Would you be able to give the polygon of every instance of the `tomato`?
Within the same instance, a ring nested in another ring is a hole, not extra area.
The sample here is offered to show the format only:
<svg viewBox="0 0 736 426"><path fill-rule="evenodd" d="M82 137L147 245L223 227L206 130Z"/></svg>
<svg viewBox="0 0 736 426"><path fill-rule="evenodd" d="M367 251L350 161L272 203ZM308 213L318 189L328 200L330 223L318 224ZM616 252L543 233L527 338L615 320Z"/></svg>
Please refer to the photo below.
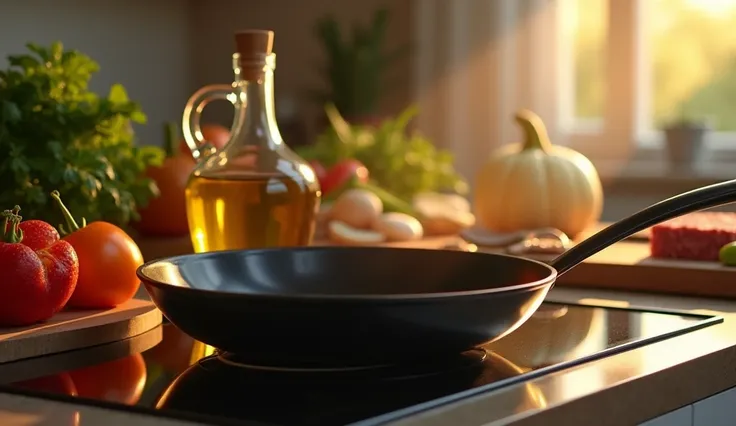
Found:
<svg viewBox="0 0 736 426"><path fill-rule="evenodd" d="M225 146L230 141L230 131L226 128L222 126L214 124L202 124L200 127L204 140L212 144L212 146L219 150ZM179 149L181 153L191 157L191 151L185 140L180 141Z"/></svg>
<svg viewBox="0 0 736 426"><path fill-rule="evenodd" d="M190 154L184 156L176 151L175 147L178 140L176 128L172 123L166 126L167 142L167 157L161 166L150 167L146 172L146 176L155 181L160 191L159 196L150 200L147 206L139 210L140 220L133 225L142 235L179 236L188 235L189 231L186 208L185 190L190 175L196 164Z"/></svg>
<svg viewBox="0 0 736 426"><path fill-rule="evenodd" d="M114 307L127 301L133 297L137 291L140 283L136 275L136 270L143 262L142 254L134 241L121 229L116 226L106 222L94 222L64 237L75 249L79 259L80 271L76 289L67 303L68 307L100 309Z"/></svg>
<svg viewBox="0 0 736 426"><path fill-rule="evenodd" d="M143 235L178 236L188 235L189 231L186 207L185 190L190 175L195 165L194 160L190 157L180 156L167 158L160 167L152 167L147 170L146 176L154 180L159 188L160 195L150 200L148 205L139 210L140 220L133 225Z"/></svg>
<svg viewBox="0 0 736 426"><path fill-rule="evenodd" d="M339 188L355 177L361 182L366 183L369 177L369 172L365 166L360 162L354 159L350 159L339 162L328 170L324 178L320 183L323 194L327 194L336 189Z"/></svg>
<svg viewBox="0 0 736 426"><path fill-rule="evenodd" d="M58 191L53 191L52 196L60 207L67 224L68 230L62 230L65 235L62 240L69 243L75 250L79 261L79 273L76 287L67 303L67 307L87 309L104 309L114 307L127 301L133 297L139 288L140 282L136 275L136 269L144 262L139 248L130 236L124 231L111 223L99 221L79 226L61 200Z"/></svg>
<svg viewBox="0 0 736 426"><path fill-rule="evenodd" d="M141 354L134 354L127 357L104 363L74 370L69 373L76 387L77 392L80 397L131 405L136 404L140 398L146 384L147 372L144 360Z"/></svg>

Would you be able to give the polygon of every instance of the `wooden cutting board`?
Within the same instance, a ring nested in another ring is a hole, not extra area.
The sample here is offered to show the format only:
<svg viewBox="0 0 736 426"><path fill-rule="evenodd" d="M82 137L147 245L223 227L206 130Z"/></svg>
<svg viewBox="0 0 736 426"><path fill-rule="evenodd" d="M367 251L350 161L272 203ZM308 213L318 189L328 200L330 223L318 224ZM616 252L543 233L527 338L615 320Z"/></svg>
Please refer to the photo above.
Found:
<svg viewBox="0 0 736 426"><path fill-rule="evenodd" d="M705 297L736 298L736 268L724 266L717 262L694 261L669 259L658 259L650 257L648 237L649 233L647 229L626 240L613 245L588 259L559 278L557 284L563 286L646 292ZM550 261L555 256L532 255L528 257L543 261ZM581 236L582 239L603 228L607 224L602 224ZM500 252L497 248L481 248L482 252Z"/></svg>
<svg viewBox="0 0 736 426"><path fill-rule="evenodd" d="M632 240L618 243L592 257L559 278L558 283L567 286L661 293L705 297L736 298L736 268L724 266L717 262L696 261L650 258L649 242Z"/></svg>
<svg viewBox="0 0 736 426"><path fill-rule="evenodd" d="M27 358L57 353L109 343L133 337L148 331L161 324L162 314L151 301L133 299L113 309L88 311L64 311L59 313L46 323L20 328L0 328L0 364Z"/></svg>

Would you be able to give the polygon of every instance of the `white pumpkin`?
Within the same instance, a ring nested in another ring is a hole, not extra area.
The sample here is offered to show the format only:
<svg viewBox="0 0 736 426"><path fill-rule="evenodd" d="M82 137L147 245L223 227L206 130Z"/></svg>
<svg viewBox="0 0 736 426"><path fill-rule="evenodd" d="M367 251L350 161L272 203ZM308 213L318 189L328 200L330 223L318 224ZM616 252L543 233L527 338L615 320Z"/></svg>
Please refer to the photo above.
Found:
<svg viewBox="0 0 736 426"><path fill-rule="evenodd" d="M476 176L474 191L474 208L478 225L486 229L497 232L510 232L547 227L554 227L573 237L590 227L600 219L603 205L603 193L600 178L593 164L583 155L569 148L551 145L543 121L531 111L523 110L516 114L515 120L522 127L526 141L522 144L508 144L495 151Z"/></svg>

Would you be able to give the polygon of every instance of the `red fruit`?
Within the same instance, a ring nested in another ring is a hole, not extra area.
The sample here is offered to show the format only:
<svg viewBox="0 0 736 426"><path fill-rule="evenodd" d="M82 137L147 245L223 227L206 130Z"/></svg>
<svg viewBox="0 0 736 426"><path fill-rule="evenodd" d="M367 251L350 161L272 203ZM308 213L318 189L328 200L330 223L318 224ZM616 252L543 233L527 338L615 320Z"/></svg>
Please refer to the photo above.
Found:
<svg viewBox="0 0 736 426"><path fill-rule="evenodd" d="M131 237L122 229L108 222L98 221L87 224L84 219L80 227L62 202L58 191L53 191L51 195L58 205L67 224L67 229L60 229L65 235L62 241L69 243L74 248L79 260L79 278L73 294L68 300L68 306L79 309L103 309L115 307L131 299L138 290L140 282L136 275L136 269L144 262L139 248Z"/></svg>
<svg viewBox="0 0 736 426"><path fill-rule="evenodd" d="M185 193L187 183L190 175L196 164L191 155L183 155L176 152L177 136L178 132L174 124L168 123L165 132L167 136L166 146L167 156L162 165L149 167L146 172L146 176L154 180L159 188L160 195L150 200L148 205L139 211L140 221L134 224L134 228L144 235L171 236L181 236L189 234Z"/></svg>
<svg viewBox="0 0 736 426"><path fill-rule="evenodd" d="M353 159L349 159L338 163L328 170L326 175L322 181L320 181L322 192L323 194L327 194L334 190L343 186L353 178L357 178L360 182L365 183L368 181L369 173L366 167L359 161Z"/></svg>
<svg viewBox="0 0 736 426"><path fill-rule="evenodd" d="M60 236L56 228L46 222L39 220L27 220L20 223L19 228L23 233L22 243L35 251L45 248L60 240Z"/></svg>
<svg viewBox="0 0 736 426"><path fill-rule="evenodd" d="M16 206L13 211L7 210L1 214L5 220L4 232L0 236L0 270L4 271L0 285L0 326L24 326L47 320L63 308L75 289L79 273L79 265L76 253L69 243L58 239L50 242L48 228L37 224L28 225L28 238L35 246L45 239L51 243L35 250L22 243L26 232L22 232L20 226L22 218L18 214L21 208ZM38 236L33 231L39 231Z"/></svg>
<svg viewBox="0 0 736 426"><path fill-rule="evenodd" d="M56 228L46 222L38 220L27 220L20 223L18 227L23 233L22 243L35 251L49 246L60 239L60 236ZM5 224L4 232L8 232L9 223Z"/></svg>

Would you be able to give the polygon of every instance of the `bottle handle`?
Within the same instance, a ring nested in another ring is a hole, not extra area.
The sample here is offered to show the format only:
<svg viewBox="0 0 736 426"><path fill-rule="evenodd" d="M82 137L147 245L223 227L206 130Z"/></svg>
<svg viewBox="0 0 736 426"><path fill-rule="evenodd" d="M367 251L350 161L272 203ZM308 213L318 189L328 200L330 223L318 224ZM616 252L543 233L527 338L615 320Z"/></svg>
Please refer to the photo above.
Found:
<svg viewBox="0 0 736 426"><path fill-rule="evenodd" d="M182 119L182 129L184 138L187 145L191 151L194 159L199 160L215 152L216 148L212 144L205 140L201 131L200 122L201 114L203 110L210 102L218 100L226 100L235 106L237 102L237 97L233 85L219 84L217 85L209 85L201 88L192 95L187 102L184 111Z"/></svg>

